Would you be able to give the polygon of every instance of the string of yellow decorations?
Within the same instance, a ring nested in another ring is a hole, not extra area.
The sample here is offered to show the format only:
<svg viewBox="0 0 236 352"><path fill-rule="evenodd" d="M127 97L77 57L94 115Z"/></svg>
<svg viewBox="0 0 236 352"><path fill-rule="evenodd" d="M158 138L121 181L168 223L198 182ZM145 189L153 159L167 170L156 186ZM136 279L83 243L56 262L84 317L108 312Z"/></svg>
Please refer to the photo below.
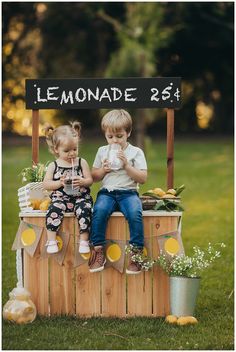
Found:
<svg viewBox="0 0 236 352"><path fill-rule="evenodd" d="M47 258L51 257L61 265L63 264L70 238L70 233L59 231L57 238L59 248L59 252L53 255L48 254L46 250L46 242L47 240L45 234L42 238L43 231L45 233L45 227L40 227L36 225L28 223L22 220L20 223L12 248L12 250L24 249L33 258L41 237L42 239L40 254L37 250L37 255L43 258ZM143 253L139 254L139 258L133 258L139 262L142 262L142 270L149 270L155 262L151 257L152 255L152 246L156 244L161 252L163 252L170 258L175 255L184 254L184 250L180 232L181 228L181 222L180 222L176 231L169 232L159 235L154 235L152 234L144 239L144 244ZM128 243L129 240L107 239L105 247L105 253L107 261L105 267L112 267L121 273L124 271L125 258L125 254L130 252L131 247ZM79 253L78 243L76 241L75 245L73 266L74 268L87 263L90 257L90 253L84 254ZM153 243L153 237L155 241Z"/></svg>

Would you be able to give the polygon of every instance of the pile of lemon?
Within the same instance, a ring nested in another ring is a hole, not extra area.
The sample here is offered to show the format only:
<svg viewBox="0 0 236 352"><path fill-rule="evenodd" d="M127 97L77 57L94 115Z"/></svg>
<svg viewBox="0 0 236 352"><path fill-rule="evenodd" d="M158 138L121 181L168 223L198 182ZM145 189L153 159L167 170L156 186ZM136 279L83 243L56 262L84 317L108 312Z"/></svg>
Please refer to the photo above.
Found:
<svg viewBox="0 0 236 352"><path fill-rule="evenodd" d="M168 315L167 317L166 315L165 321L170 324L185 325L193 324L197 324L198 322L196 318L192 316L184 316L178 317L174 315Z"/></svg>
<svg viewBox="0 0 236 352"><path fill-rule="evenodd" d="M155 188L152 190L148 190L147 193L151 193L158 196L158 197L163 198L175 198L176 196L176 190L174 189L169 189L165 192L163 189L159 188Z"/></svg>
<svg viewBox="0 0 236 352"><path fill-rule="evenodd" d="M165 192L162 188L157 188L151 189L144 193L143 195L152 196L150 197L167 198L174 198L178 197L181 192L185 189L185 185L181 185L181 186L177 188L173 188L169 189Z"/></svg>
<svg viewBox="0 0 236 352"><path fill-rule="evenodd" d="M31 205L33 209L33 210L37 210L46 211L48 209L50 202L51 204L51 199L49 198L45 198L41 199L30 199Z"/></svg>

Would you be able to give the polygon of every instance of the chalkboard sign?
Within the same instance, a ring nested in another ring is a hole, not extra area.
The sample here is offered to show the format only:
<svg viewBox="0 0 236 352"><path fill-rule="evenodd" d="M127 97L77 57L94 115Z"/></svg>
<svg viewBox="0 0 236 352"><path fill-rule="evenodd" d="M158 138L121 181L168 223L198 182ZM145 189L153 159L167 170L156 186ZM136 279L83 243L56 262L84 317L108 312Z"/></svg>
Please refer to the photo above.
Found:
<svg viewBox="0 0 236 352"><path fill-rule="evenodd" d="M178 77L166 77L162 78L130 78L108 79L93 79L89 78L83 79L26 79L26 108L35 110L42 109L74 109L127 108L179 108L181 103L181 79Z"/></svg>

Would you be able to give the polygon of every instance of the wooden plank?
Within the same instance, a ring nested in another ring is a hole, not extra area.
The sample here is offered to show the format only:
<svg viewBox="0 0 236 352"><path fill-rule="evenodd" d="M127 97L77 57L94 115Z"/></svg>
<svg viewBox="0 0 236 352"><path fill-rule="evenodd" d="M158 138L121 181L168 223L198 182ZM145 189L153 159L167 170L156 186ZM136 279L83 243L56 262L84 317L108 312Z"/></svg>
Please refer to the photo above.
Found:
<svg viewBox="0 0 236 352"><path fill-rule="evenodd" d="M32 160L34 163L38 163L39 161L39 110L32 110Z"/></svg>
<svg viewBox="0 0 236 352"><path fill-rule="evenodd" d="M174 109L167 109L167 189L175 187L174 186Z"/></svg>
<svg viewBox="0 0 236 352"><path fill-rule="evenodd" d="M169 278L167 274L160 268L154 265L153 272L153 316L164 316L168 315L170 311L169 296ZM159 249L157 239L155 236L163 234L167 232L173 231L177 230L178 222L178 217L157 217L152 219L154 223L153 234L153 258L157 258L159 254Z"/></svg>
<svg viewBox="0 0 236 352"><path fill-rule="evenodd" d="M163 211L158 211L158 215L156 211L150 210L146 210L142 212L143 216L146 217L150 216L153 217L165 217L165 216L169 217L174 216L174 217L183 215L182 214L182 212L178 212L174 211L173 212ZM33 210L29 212L21 212L19 213L19 217L41 217L45 218L46 212L44 211L35 211ZM111 214L112 219L114 217L121 217L123 216L121 212L115 212ZM74 214L72 213L66 213L65 212L64 217L74 217Z"/></svg>
<svg viewBox="0 0 236 352"><path fill-rule="evenodd" d="M39 315L49 315L49 296L48 273L48 258L44 259L40 258L43 249L43 245L45 241L46 235L46 230L44 229L39 243L33 258L24 251L24 267L23 271L24 279L24 287L30 291L32 300L35 304ZM43 227L45 227L45 218L28 218L26 217L22 219L27 223Z"/></svg>
<svg viewBox="0 0 236 352"><path fill-rule="evenodd" d="M141 274L133 275L127 275L128 289L127 294L127 298L128 316L152 316L152 270L147 272L142 272ZM151 233L153 218L149 217L145 218L144 216L143 220L144 224L144 237L149 238L150 244L151 248Z"/></svg>
<svg viewBox="0 0 236 352"><path fill-rule="evenodd" d="M101 288L102 292L102 316L107 316L126 317L126 281L125 268L122 274L113 268L108 266L102 273L102 284ZM124 217L109 218L106 234L106 239L121 240L126 241L126 222Z"/></svg>
<svg viewBox="0 0 236 352"><path fill-rule="evenodd" d="M75 306L74 283L74 270L73 266L74 262L74 218L64 218L63 221L61 231L71 235L70 237L65 257L62 265L59 265L57 261L51 255L49 259L50 267L50 311L51 315L59 315L64 314L71 315L75 314Z"/></svg>
<svg viewBox="0 0 236 352"><path fill-rule="evenodd" d="M75 282L76 290L76 315L81 317L85 317L100 316L101 312L101 304L100 289L101 273L90 273L88 267L87 263L86 263L76 268L76 284ZM78 224L75 220L75 234L79 234Z"/></svg>

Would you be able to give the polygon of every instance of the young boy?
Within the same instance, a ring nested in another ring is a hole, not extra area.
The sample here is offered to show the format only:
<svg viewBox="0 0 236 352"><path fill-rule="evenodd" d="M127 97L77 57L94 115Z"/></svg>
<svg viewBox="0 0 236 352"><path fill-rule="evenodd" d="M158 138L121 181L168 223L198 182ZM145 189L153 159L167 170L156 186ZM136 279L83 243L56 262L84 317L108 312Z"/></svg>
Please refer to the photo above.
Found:
<svg viewBox="0 0 236 352"><path fill-rule="evenodd" d="M147 166L144 154L141 149L130 144L127 140L131 133L132 127L132 120L130 114L124 110L112 110L103 117L101 124L102 129L104 132L108 145L100 147L96 155L92 170L92 176L95 182L103 181L101 189L98 193L93 212L90 239L94 248L93 249L88 263L90 272L97 272L103 270L106 261L104 252L105 238L105 234L108 220L113 211L121 211L128 221L130 233L130 239L129 243L133 245L133 253L130 254L129 263L125 273L130 274L137 274L141 272L141 266L131 259L132 254L142 252L144 243L143 225L142 216L142 205L137 192L138 184L142 184L146 182L147 176ZM122 164L120 170L112 170L111 165L108 159L110 149L113 144L121 148L117 155Z"/></svg>

